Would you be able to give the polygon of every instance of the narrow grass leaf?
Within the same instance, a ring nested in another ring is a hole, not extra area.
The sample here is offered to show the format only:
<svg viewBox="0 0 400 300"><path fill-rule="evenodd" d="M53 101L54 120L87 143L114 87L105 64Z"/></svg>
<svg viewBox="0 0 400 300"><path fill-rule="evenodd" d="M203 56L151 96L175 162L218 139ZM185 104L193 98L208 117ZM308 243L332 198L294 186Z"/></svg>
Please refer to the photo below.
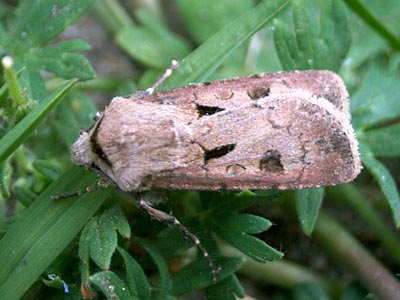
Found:
<svg viewBox="0 0 400 300"><path fill-rule="evenodd" d="M13 153L34 131L39 125L48 115L57 104L62 100L64 96L74 84L77 80L69 80L58 89L47 97L42 102L23 119L4 136L0 141L0 162L4 161L7 157Z"/></svg>
<svg viewBox="0 0 400 300"><path fill-rule="evenodd" d="M197 48L181 62L179 66L163 86L162 89L166 89L173 88L187 84L204 80L210 74L239 46L256 32L266 25L270 21L275 18L290 4L290 0L278 0L276 1L263 1L252 9L246 12L232 22L225 26Z"/></svg>
<svg viewBox="0 0 400 300"><path fill-rule="evenodd" d="M24 293L56 258L78 233L107 197L109 193L105 190L100 190L90 193L78 198L55 201L49 196L65 193L67 188L69 192L79 190L95 181L96 176L81 168L73 167L47 188L24 212L23 216L13 224L0 241L0 295L0 299L16 300L21 298Z"/></svg>

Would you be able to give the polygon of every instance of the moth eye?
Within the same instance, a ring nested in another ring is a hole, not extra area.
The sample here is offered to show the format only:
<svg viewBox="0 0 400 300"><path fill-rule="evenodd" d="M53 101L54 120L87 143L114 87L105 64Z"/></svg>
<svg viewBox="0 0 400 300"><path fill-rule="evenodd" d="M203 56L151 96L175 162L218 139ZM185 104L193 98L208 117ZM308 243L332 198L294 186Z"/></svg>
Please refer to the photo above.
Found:
<svg viewBox="0 0 400 300"><path fill-rule="evenodd" d="M205 150L204 155L204 159L206 163L210 159L222 157L223 156L234 150L236 144L229 144L221 146L220 146L210 150Z"/></svg>
<svg viewBox="0 0 400 300"><path fill-rule="evenodd" d="M281 161L281 154L276 150L268 150L263 154L261 159L259 163L259 168L264 171L267 172L280 172L284 170L283 165Z"/></svg>
<svg viewBox="0 0 400 300"><path fill-rule="evenodd" d="M247 91L248 96L253 100L255 100L266 97L270 94L270 88L268 87L256 87Z"/></svg>
<svg viewBox="0 0 400 300"><path fill-rule="evenodd" d="M224 108L221 108L217 106L205 106L198 104L196 104L196 108L199 114L199 117L201 117L205 115L211 115L219 112L224 110Z"/></svg>

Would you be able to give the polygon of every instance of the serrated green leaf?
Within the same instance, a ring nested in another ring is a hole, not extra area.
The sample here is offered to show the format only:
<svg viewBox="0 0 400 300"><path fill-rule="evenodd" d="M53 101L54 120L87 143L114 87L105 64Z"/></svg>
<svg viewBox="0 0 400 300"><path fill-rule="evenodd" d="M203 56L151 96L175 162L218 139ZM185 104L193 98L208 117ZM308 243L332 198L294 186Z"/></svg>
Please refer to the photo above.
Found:
<svg viewBox="0 0 400 300"><path fill-rule="evenodd" d="M242 298L246 295L239 281L236 276L231 276L226 279L214 285L207 287L206 290L207 300L233 300L238 298L236 297Z"/></svg>
<svg viewBox="0 0 400 300"><path fill-rule="evenodd" d="M276 18L273 23L274 25L274 39L275 47L278 53L279 59L285 70L295 70L298 66L299 62L297 57L299 51L295 35L292 32L290 27L284 22Z"/></svg>
<svg viewBox="0 0 400 300"><path fill-rule="evenodd" d="M189 239L180 231L174 227L168 227L163 230L157 235L158 238L155 243L158 249L163 249L163 257L168 260L175 256L178 253L193 246L193 242ZM187 227L185 220L179 220ZM191 230L196 229L192 226L189 226Z"/></svg>
<svg viewBox="0 0 400 300"><path fill-rule="evenodd" d="M239 214L227 212L217 216L222 218L223 222L227 229L233 229L237 230L244 229L246 233L257 234L268 230L272 224L270 221L262 217L249 214Z"/></svg>
<svg viewBox="0 0 400 300"><path fill-rule="evenodd" d="M199 257L199 259L187 265L178 272L173 278L173 285L174 289L173 292L175 296L180 296L189 292L193 290L200 289L209 286L213 284L212 278L209 267L203 257ZM244 259L240 257L220 257L214 261L215 265L219 268L219 272L217 275L219 281L217 285L221 282L231 277L234 272L238 270L243 263Z"/></svg>
<svg viewBox="0 0 400 300"><path fill-rule="evenodd" d="M309 5L308 1L300 0L294 2L295 8L292 15L293 21L293 27L278 20L274 22L275 27L274 34L274 40L276 49L282 65L285 70L302 69L329 69L337 72L342 64L348 52L351 41L349 27L345 10L341 2L332 0L320 2L321 7L319 12Z"/></svg>
<svg viewBox="0 0 400 300"><path fill-rule="evenodd" d="M144 300L150 300L151 296L151 292L149 283L143 270L139 264L133 259L129 253L120 247L117 248L124 261L126 273L126 278L127 284L130 290L132 295L136 295L137 299Z"/></svg>
<svg viewBox="0 0 400 300"><path fill-rule="evenodd" d="M376 63L372 63L368 68L368 70L362 82L357 91L353 94L351 99L352 123L357 130L364 130L374 126L380 125L386 122L399 117L400 115L400 105L398 105L398 100L400 97L400 89L397 88L400 84L400 76L396 73L390 72L380 64Z"/></svg>
<svg viewBox="0 0 400 300"><path fill-rule="evenodd" d="M385 166L382 163L375 159L371 151L366 146L361 144L359 148L362 156L362 161L364 165L376 180L389 203L396 226L399 227L400 225L400 199L396 184L392 176Z"/></svg>
<svg viewBox="0 0 400 300"><path fill-rule="evenodd" d="M16 15L12 28L6 39L4 46L10 53L17 53L21 54L29 51L29 49L40 46L53 39L86 12L93 4L94 0L39 0L34 2L28 1L21 1L15 13Z"/></svg>
<svg viewBox="0 0 400 300"><path fill-rule="evenodd" d="M145 239L140 239L139 242L141 246L145 248L156 265L160 275L159 286L158 284L157 295L155 298L160 300L169 298L172 294L172 284L171 279L169 275L168 268L167 264L160 251L160 250L155 247L152 243Z"/></svg>
<svg viewBox="0 0 400 300"><path fill-rule="evenodd" d="M24 142L34 131L47 116L51 111L63 98L63 97L74 84L77 80L69 80L58 89L47 97L33 110L13 128L0 140L0 162L5 160L12 152L16 150L18 146Z"/></svg>
<svg viewBox="0 0 400 300"><path fill-rule="evenodd" d="M323 37L325 50L331 54L330 59L334 59L340 67L342 65L348 53L351 43L351 39L350 26L347 17L345 7L341 1L330 0L332 1L324 1L324 2L320 18L321 28L321 34ZM321 56L321 59L326 59L326 57ZM339 70L339 66L338 68L335 70Z"/></svg>
<svg viewBox="0 0 400 300"><path fill-rule="evenodd" d="M162 69L169 65L172 59L181 59L190 52L190 48L186 41L171 32L167 30L167 28L150 14L141 9L138 16L142 19L145 26L137 26L133 25L123 28L116 37L116 42L134 58L143 63L154 68Z"/></svg>
<svg viewBox="0 0 400 300"><path fill-rule="evenodd" d="M38 69L44 68L44 69L65 79L79 78L79 79L84 81L94 78L95 74L89 61L83 56L72 52L85 50L89 49L89 45L82 41L72 40L64 41L57 44L48 46L31 52L24 57L27 64L34 66Z"/></svg>
<svg viewBox="0 0 400 300"><path fill-rule="evenodd" d="M93 218L86 224L82 231L80 235L79 244L80 271L81 275L81 284L85 286L88 285L90 272L89 267L90 267L89 263L90 257L90 248L91 240L97 227L97 219Z"/></svg>
<svg viewBox="0 0 400 300"><path fill-rule="evenodd" d="M33 99L40 103L47 96L47 92L44 81L41 75L39 70L33 66L22 64L23 69L19 78L21 85L27 92L27 96L31 99Z"/></svg>
<svg viewBox="0 0 400 300"><path fill-rule="evenodd" d="M271 247L263 241L248 234L247 224L242 224L239 222L234 222L235 215L229 212L215 215L212 220L214 230L217 235L236 248L254 260L260 262L272 261L281 258L283 254ZM259 222L259 217L254 217L254 223ZM269 227L266 221L263 225ZM240 219L239 215L236 215L237 219ZM261 228L261 226L257 226L257 230ZM250 218L248 214L246 218Z"/></svg>
<svg viewBox="0 0 400 300"><path fill-rule="evenodd" d="M77 167L73 167L45 190L24 212L23 216L11 226L0 242L0 260L1 264L0 273L0 299L19 300L25 292L57 257L72 240L109 195L107 190L92 192L78 198L61 201L55 201L50 198L51 195L61 195L66 189L75 191L94 182L97 176Z"/></svg>
<svg viewBox="0 0 400 300"><path fill-rule="evenodd" d="M108 270L110 266L112 256L117 246L118 239L117 234L115 230L113 222L106 214L102 214L98 219L96 229L92 232L93 236L91 237L90 246L90 255L92 259L100 268L104 270Z"/></svg>
<svg viewBox="0 0 400 300"><path fill-rule="evenodd" d="M136 298L130 293L128 288L124 282L114 273L110 271L103 271L90 276L90 281L99 289L100 289L106 298L110 300L127 300L131 299L135 300Z"/></svg>
<svg viewBox="0 0 400 300"><path fill-rule="evenodd" d="M385 157L395 157L400 156L400 124L398 123L392 125L372 130L369 130L359 135L359 139L360 143L365 143L372 152L374 156Z"/></svg>
<svg viewBox="0 0 400 300"><path fill-rule="evenodd" d="M182 16L186 28L194 39L199 43L203 42L213 35L218 30L230 23L233 20L241 15L244 11L248 11L253 7L254 1L252 0L221 0L217 1L211 0L204 0L200 1L194 0L181 0L176 1Z"/></svg>
<svg viewBox="0 0 400 300"><path fill-rule="evenodd" d="M298 217L301 227L303 231L306 235L310 236L313 230L318 217L320 209L322 202L324 192L324 188L312 188L310 189L296 190L296 206Z"/></svg>
<svg viewBox="0 0 400 300"><path fill-rule="evenodd" d="M113 205L112 207L108 208L104 214L104 218L105 217L111 220L113 224L114 230L117 230L120 234L123 237L127 239L131 236L131 231L129 223L127 219L120 206L118 205Z"/></svg>

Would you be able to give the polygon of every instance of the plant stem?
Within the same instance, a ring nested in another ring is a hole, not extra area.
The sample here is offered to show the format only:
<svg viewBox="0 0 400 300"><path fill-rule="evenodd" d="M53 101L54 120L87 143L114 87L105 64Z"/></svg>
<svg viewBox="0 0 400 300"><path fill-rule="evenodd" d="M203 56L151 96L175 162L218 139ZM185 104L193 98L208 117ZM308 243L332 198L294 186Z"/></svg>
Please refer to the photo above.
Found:
<svg viewBox="0 0 400 300"><path fill-rule="evenodd" d="M339 199L343 199L345 203L351 206L355 212L359 214L362 219L375 231L376 235L380 240L384 246L396 260L400 265L400 242L394 233L379 216L374 209L371 204L357 188L352 184L350 183L327 189L328 195L332 195L332 198Z"/></svg>
<svg viewBox="0 0 400 300"><path fill-rule="evenodd" d="M357 0L344 0L349 7L373 29L387 40L387 41L396 51L400 51L400 40L390 31L376 18L368 11L364 5Z"/></svg>
<svg viewBox="0 0 400 300"><path fill-rule="evenodd" d="M310 283L315 284L322 287L332 295L338 295L342 289L341 283L331 280L298 264L284 259L265 263L259 263L247 258L239 271L239 272L258 281L266 282L278 286L289 289L292 289L299 284ZM219 244L224 255L231 256L243 256L240 252L234 248L226 244Z"/></svg>
<svg viewBox="0 0 400 300"><path fill-rule="evenodd" d="M352 272L366 288L383 299L390 300L398 300L400 293L400 284L392 274L364 248L358 241L337 222L327 214L321 211L320 216L318 220L314 231L313 238L324 250L338 262Z"/></svg>

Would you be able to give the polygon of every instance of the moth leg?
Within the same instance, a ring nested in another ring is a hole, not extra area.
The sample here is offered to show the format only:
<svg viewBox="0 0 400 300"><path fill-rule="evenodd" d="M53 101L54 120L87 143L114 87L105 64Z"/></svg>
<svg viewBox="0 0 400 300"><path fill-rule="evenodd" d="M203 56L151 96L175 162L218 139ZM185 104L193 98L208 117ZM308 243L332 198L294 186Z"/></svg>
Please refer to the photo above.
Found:
<svg viewBox="0 0 400 300"><path fill-rule="evenodd" d="M140 93L137 97L138 98L140 98L153 94L156 89L171 75L174 69L176 69L179 64L178 61L174 60L172 60L170 67L166 70L162 76L149 88Z"/></svg>
<svg viewBox="0 0 400 300"><path fill-rule="evenodd" d="M95 184L87 187L85 189L71 193L67 194L55 195L50 197L54 200L57 200L74 197L76 196L80 196L93 191L98 190L96 189L107 188L109 185L110 187L111 181L107 178L102 178L98 180L97 180Z"/></svg>
<svg viewBox="0 0 400 300"><path fill-rule="evenodd" d="M166 223L171 226L178 228L183 234L191 239L196 246L201 252L206 260L210 269L213 278L213 282L217 282L217 270L213 262L210 257L208 252L199 239L186 227L175 217L162 211L156 209L152 207L150 201L146 201L144 194L139 194L136 201L137 206L143 211L149 215L153 218L160 222Z"/></svg>

